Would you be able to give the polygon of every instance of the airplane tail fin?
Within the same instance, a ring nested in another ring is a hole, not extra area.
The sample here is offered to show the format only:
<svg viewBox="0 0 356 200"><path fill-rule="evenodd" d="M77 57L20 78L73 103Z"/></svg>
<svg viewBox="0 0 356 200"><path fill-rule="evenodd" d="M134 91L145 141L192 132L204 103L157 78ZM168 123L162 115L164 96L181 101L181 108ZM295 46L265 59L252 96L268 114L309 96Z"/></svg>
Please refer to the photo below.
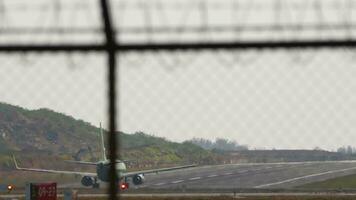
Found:
<svg viewBox="0 0 356 200"><path fill-rule="evenodd" d="M100 130L101 144L102 158L105 162L107 160L106 153L104 138L102 127L100 122Z"/></svg>

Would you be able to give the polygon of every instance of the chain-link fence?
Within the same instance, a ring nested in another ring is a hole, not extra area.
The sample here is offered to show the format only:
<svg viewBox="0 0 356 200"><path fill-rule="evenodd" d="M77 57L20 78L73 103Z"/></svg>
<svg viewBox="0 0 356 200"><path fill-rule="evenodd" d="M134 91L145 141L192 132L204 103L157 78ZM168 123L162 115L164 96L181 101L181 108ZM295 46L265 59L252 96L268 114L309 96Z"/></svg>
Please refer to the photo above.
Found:
<svg viewBox="0 0 356 200"><path fill-rule="evenodd" d="M163 1L113 1L111 8L118 41L117 53L118 67L116 84L118 97L117 108L120 137L120 157L131 171L140 171L128 177L133 189L173 189L179 191L198 189L205 192L207 188L223 189L252 188L311 188L326 189L321 185L305 185L356 173L354 144L356 116L353 111L356 101L354 93L356 71L353 66L356 55L353 48L335 47L313 48L313 43L308 43L309 48L293 48L293 44L305 41L334 41L353 42L355 1L316 1L311 2L270 0L272 1L178 1L167 3ZM7 182L14 178L19 186L28 180L54 180L63 183L62 187L82 187L83 176L78 172L75 179L59 176L36 175L14 170L13 160L7 155L14 154L21 159L20 164L26 167L78 171L89 171L95 175L86 177L99 179L98 164L105 164L99 134L99 123L103 124L105 134L108 129L107 102L107 73L106 52L97 51L44 53L32 52L0 52L0 144L1 174L6 178L0 181ZM2 0L0 4L0 45L67 45L99 45L105 41L101 26L99 3L95 1L37 1L33 3ZM157 51L121 51L120 45L195 44L220 42L242 42L238 48L230 50L215 49L211 46L199 51L166 51L155 47ZM147 174L145 183L135 181L141 170L173 167L198 163L195 168L153 175ZM292 49L242 48L243 42L286 42L291 41ZM63 164L63 160L95 162L95 166L84 167L71 164ZM340 184L335 188L355 187Z"/></svg>
<svg viewBox="0 0 356 200"><path fill-rule="evenodd" d="M237 141L242 144L246 144L252 148L261 148L312 149L317 147L329 150L335 150L339 147L347 145L355 139L354 131L353 100L353 79L355 72L353 65L355 52L344 49L324 50L267 51L219 51L196 53L162 53L123 55L121 59L121 66L120 87L121 95L120 108L122 129L127 132L144 131L168 138L174 141L182 141L195 137L214 139L218 137L226 137Z"/></svg>

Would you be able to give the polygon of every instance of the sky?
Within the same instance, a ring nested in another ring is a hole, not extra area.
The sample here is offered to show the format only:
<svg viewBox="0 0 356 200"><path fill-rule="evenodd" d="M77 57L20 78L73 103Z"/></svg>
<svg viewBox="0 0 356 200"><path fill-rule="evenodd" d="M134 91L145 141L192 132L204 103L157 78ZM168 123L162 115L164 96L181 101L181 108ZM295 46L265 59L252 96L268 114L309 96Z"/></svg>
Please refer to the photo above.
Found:
<svg viewBox="0 0 356 200"><path fill-rule="evenodd" d="M222 137L230 139L253 148L300 149L312 149L316 147L333 150L341 146L352 145L356 138L356 115L353 111L356 105L356 98L354 94L356 83L354 79L356 70L353 66L356 53L347 49L327 50L310 50L264 51L248 50L244 51L186 52L127 53L119 55L118 109L120 130L129 133L140 131L167 138L174 141L182 141L196 137L211 139ZM106 124L106 80L105 55L92 53L63 54L0 54L0 101L30 109L47 108L64 113L98 126L99 122ZM277 34L270 32L242 32L238 34L230 32L206 34L202 36L197 33L189 34L168 34L142 35L122 32L119 36L121 42L161 41L212 40L281 38L325 38L353 36L353 31L335 32L322 32L306 30L297 33L285 31ZM2 15L3 29L11 27L34 26L49 27L55 20L57 26L86 27L98 27L97 11L89 9L75 14L69 10L56 15L49 8L30 15L23 11L20 16L6 12ZM193 8L188 14L181 11L162 12L155 10L155 4L147 4L149 13L143 13L131 8L121 15L115 14L114 18L121 27L137 27L169 25L174 27L186 20L186 26L197 26L205 22ZM235 17L244 19L245 24L297 23L298 13L282 11L277 15L270 11L274 4L271 0L261 6L262 1L254 1L252 7L259 15L245 13ZM97 34L73 35L17 34L5 35L0 34L0 43L19 42L73 42L102 41L102 36ZM307 5L303 23L345 23L340 13L342 6L336 11L328 9L335 1L328 0L322 13L315 14L312 5ZM210 7L208 24L232 26L235 22L232 16L233 10L221 12L218 7L214 14ZM247 1L241 1L239 9L244 10L248 6ZM295 1L291 1L294 8L304 8ZM49 5L39 0L37 7ZM166 21L159 17L164 14L169 16ZM8 4L14 8L22 8L12 3ZM131 3L119 4L130 8ZM341 5L346 6L349 1L342 1ZM181 16L190 14L186 19ZM88 1L94 7L94 1ZM147 16L144 22L142 15ZM70 15L74 20L68 20ZM210 1L213 5L217 1Z"/></svg>

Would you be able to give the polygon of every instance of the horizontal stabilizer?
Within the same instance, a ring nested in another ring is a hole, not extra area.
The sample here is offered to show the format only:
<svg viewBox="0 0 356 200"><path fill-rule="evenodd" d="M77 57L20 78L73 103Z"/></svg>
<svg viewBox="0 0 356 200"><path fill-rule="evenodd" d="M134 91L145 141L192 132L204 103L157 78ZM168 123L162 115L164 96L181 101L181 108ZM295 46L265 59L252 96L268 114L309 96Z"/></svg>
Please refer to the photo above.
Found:
<svg viewBox="0 0 356 200"><path fill-rule="evenodd" d="M31 168L27 168L19 167L16 159L14 155L12 155L13 161L17 170L25 171L40 172L45 173L62 174L66 174L77 175L86 176L95 177L98 175L95 173L87 172L69 171L56 170L48 169L43 169Z"/></svg>
<svg viewBox="0 0 356 200"><path fill-rule="evenodd" d="M77 164L86 165L97 165L97 163L95 162L79 161L71 160L65 160L65 162Z"/></svg>

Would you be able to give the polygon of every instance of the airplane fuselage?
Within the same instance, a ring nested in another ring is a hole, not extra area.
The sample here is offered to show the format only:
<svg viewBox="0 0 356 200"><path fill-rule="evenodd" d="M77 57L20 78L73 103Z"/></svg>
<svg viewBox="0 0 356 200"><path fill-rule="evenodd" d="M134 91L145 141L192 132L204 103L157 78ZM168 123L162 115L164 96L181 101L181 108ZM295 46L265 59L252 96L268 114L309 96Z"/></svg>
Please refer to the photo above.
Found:
<svg viewBox="0 0 356 200"><path fill-rule="evenodd" d="M109 182L110 180L109 172L110 170L110 162L108 161L100 161L102 162L98 162L96 166L96 170L97 176L99 180L105 182ZM126 167L125 163L121 162L117 162L116 165L116 169L117 175L119 178L120 180L121 174L122 174L126 171Z"/></svg>

